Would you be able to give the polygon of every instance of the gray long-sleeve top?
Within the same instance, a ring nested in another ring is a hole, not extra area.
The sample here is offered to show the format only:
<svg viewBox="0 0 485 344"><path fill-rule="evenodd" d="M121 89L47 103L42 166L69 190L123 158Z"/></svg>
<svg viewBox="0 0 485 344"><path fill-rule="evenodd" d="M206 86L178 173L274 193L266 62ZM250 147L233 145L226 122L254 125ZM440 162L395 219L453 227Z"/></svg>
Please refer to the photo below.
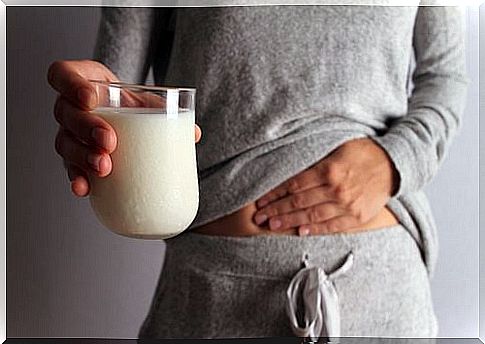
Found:
<svg viewBox="0 0 485 344"><path fill-rule="evenodd" d="M423 188L433 177L446 155L452 139L460 125L468 79L465 72L464 29L461 10L456 7L317 6L258 6L252 7L175 8L103 8L95 58L108 66L124 81L145 82L149 66L153 67L155 83L169 85L197 87L196 120L204 132L197 149L200 195L199 211L191 229L237 210L323 158L345 141L369 136L386 150L399 173L400 181L397 192L387 204L419 245L430 277L434 271L438 250L436 225Z"/></svg>

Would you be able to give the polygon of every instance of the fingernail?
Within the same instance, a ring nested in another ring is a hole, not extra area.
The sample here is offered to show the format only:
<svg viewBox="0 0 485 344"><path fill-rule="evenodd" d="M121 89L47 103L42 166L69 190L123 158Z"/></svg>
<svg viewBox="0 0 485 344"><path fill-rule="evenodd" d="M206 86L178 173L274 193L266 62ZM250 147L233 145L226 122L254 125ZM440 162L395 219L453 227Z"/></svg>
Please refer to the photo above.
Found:
<svg viewBox="0 0 485 344"><path fill-rule="evenodd" d="M110 170L109 158L102 156L99 163L99 171L102 172L103 175L108 172L109 168Z"/></svg>
<svg viewBox="0 0 485 344"><path fill-rule="evenodd" d="M260 199L262 200L258 200L257 203L258 207L262 207L266 205L267 204L268 204L267 200L265 199Z"/></svg>
<svg viewBox="0 0 485 344"><path fill-rule="evenodd" d="M89 155L88 153L87 160L88 163L94 170L99 171L100 171L100 165L101 155L97 154L90 153Z"/></svg>
<svg viewBox="0 0 485 344"><path fill-rule="evenodd" d="M79 89L77 93L78 99L81 104L85 105L90 108L94 108L96 104L95 105L95 101L93 93L90 89L84 87Z"/></svg>
<svg viewBox="0 0 485 344"><path fill-rule="evenodd" d="M270 221L270 229L276 229L280 228L282 223L281 222L281 221L277 219L273 219L271 220Z"/></svg>
<svg viewBox="0 0 485 344"><path fill-rule="evenodd" d="M266 214L259 214L255 216L255 221L257 225L261 225L264 221L266 221L268 217L267 216Z"/></svg>
<svg viewBox="0 0 485 344"><path fill-rule="evenodd" d="M301 227L299 231L299 235L302 236L308 236L310 233L310 229L307 227Z"/></svg>
<svg viewBox="0 0 485 344"><path fill-rule="evenodd" d="M100 127L96 127L92 130L91 135L93 139L94 139L96 144L101 147L108 150L112 148L113 142L112 144L111 132L108 130Z"/></svg>
<svg viewBox="0 0 485 344"><path fill-rule="evenodd" d="M70 183L71 191L73 195L77 196L77 194L75 190L75 185L74 181L71 181Z"/></svg>

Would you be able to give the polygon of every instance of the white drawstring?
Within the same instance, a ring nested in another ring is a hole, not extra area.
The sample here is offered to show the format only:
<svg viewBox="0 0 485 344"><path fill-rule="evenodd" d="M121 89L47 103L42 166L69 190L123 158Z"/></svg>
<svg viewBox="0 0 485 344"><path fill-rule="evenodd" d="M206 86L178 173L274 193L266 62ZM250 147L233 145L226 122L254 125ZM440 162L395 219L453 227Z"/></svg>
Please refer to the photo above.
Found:
<svg viewBox="0 0 485 344"><path fill-rule="evenodd" d="M287 290L287 305L286 309L290 320L293 331L298 337L309 337L312 341L316 341L318 337L340 337L340 312L338 295L334 285L333 280L344 274L349 270L353 263L353 254L351 251L342 265L332 273L327 275L323 268L316 266L310 267L308 261L308 257L304 257L304 267L293 278ZM296 312L298 307L297 302L299 294L302 294L304 306L304 326L300 327L297 318Z"/></svg>

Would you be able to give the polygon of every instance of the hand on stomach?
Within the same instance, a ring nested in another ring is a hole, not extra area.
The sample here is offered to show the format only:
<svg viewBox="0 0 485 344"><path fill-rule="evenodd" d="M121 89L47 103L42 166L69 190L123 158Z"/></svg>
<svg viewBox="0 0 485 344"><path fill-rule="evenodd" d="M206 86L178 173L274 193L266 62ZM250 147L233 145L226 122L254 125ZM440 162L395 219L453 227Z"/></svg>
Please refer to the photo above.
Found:
<svg viewBox="0 0 485 344"><path fill-rule="evenodd" d="M204 225L192 229L193 232L209 235L234 236L272 235L299 235L298 228L294 228L279 230L270 230L268 224L257 225L254 221L254 216L258 209L255 202L251 202L235 212L220 218ZM356 229L350 229L345 232L354 232L368 230L397 225L399 222L393 213L385 206L377 216L367 223Z"/></svg>
<svg viewBox="0 0 485 344"><path fill-rule="evenodd" d="M385 206L390 198L395 195L399 184L399 175L387 153L369 137L349 141L343 144L317 163L281 184L254 202L247 204L237 211L207 224L193 229L195 232L214 235L242 236L271 234L318 235L345 232L354 232L393 226L399 223L397 217Z"/></svg>

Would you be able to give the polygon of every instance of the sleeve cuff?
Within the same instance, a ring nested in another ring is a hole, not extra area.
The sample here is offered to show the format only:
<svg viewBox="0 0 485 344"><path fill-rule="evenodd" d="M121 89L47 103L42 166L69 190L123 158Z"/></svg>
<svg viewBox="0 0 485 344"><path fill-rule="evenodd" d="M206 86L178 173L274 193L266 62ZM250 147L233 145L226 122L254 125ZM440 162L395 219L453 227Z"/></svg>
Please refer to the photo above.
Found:
<svg viewBox="0 0 485 344"><path fill-rule="evenodd" d="M413 148L403 136L392 132L389 132L382 136L371 136L370 138L378 144L384 149L390 158L397 172L399 178L397 188L391 197L396 198L402 195L418 190L422 184L424 177L420 171L419 162L416 153Z"/></svg>

